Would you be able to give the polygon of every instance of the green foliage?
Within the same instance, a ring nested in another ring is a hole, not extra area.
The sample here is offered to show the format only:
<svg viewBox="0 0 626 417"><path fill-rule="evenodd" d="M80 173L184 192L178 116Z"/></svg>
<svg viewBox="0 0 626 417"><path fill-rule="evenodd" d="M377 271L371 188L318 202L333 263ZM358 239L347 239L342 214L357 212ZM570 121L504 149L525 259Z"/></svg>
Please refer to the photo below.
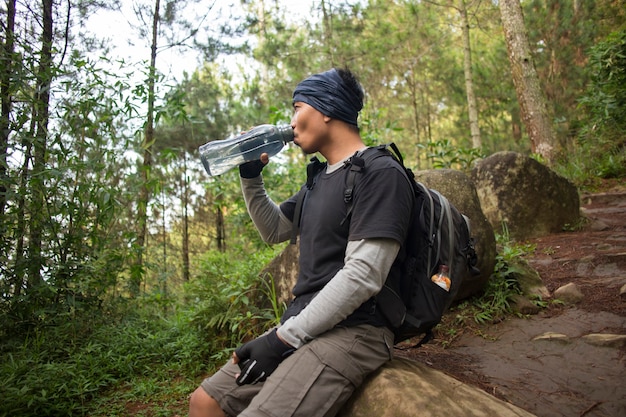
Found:
<svg viewBox="0 0 626 417"><path fill-rule="evenodd" d="M248 254L241 250L228 253L210 252L203 258L199 275L187 286L183 302L157 292L132 300L119 299L107 302L109 308L96 310L78 309L70 316L58 316L54 322L48 320L46 326L35 326L23 336L5 333L0 341L0 354L7 359L0 364L0 379L6 382L0 386L0 416L127 415L124 404L141 398L153 402L158 395L166 410L173 397L184 398L198 382L192 379L214 370L226 360L231 349L244 339L254 337L278 321L285 307L277 301L272 281L259 281L258 271L281 250L279 246ZM104 403L115 404L116 411L106 406L106 414L99 409ZM172 385L172 379L181 377L187 382Z"/></svg>
<svg viewBox="0 0 626 417"><path fill-rule="evenodd" d="M455 146L450 140L446 139L435 142L429 142L426 144L418 144L420 148L424 149L428 158L431 162L433 168L438 169L458 169L464 171L470 171L474 162L484 157L480 150L475 148L466 148L459 146Z"/></svg>
<svg viewBox="0 0 626 417"><path fill-rule="evenodd" d="M484 292L482 296L476 299L473 303L475 309L474 320L479 323L483 323L492 322L499 319L505 315L511 313L510 304L512 297L521 293L516 277L521 271L517 269L515 260L528 254L533 252L535 249L534 245L513 243L509 240L508 231L504 224L502 234L496 236L499 250L496 256L496 263L493 274L489 278Z"/></svg>
<svg viewBox="0 0 626 417"><path fill-rule="evenodd" d="M577 143L562 162L559 171L580 185L593 185L594 177L607 178L618 178L626 176L626 95L626 28L611 34L603 41L591 48L589 70L592 80L585 95L579 101L584 115Z"/></svg>
<svg viewBox="0 0 626 417"><path fill-rule="evenodd" d="M397 122L387 117L384 113L384 109L379 109L373 114L366 114L360 119L361 135L366 145L370 146L374 146L391 142L394 142L399 134L401 134L404 130Z"/></svg>
<svg viewBox="0 0 626 417"><path fill-rule="evenodd" d="M4 399L0 405L0 416L40 416L87 415L94 397L98 397L106 390L138 377L163 378L164 374L176 375L180 374L199 375L206 369L203 359L209 356L206 335L193 326L185 314L164 317L144 308L138 303L131 303L124 312L123 316L109 316L104 320L83 321L80 329L68 322L63 325L33 332L21 341L5 341L1 346L4 360L0 365L0 379L4 380L0 388L0 396Z"/></svg>
<svg viewBox="0 0 626 417"><path fill-rule="evenodd" d="M260 269L279 253L281 245L250 253L226 253L212 252L207 254L202 261L199 276L188 286L186 299L193 304L192 323L200 329L213 335L212 342L213 359L224 360L230 351L244 340L257 336L273 325L277 324L284 309L278 302L272 283L262 281L259 276Z"/></svg>

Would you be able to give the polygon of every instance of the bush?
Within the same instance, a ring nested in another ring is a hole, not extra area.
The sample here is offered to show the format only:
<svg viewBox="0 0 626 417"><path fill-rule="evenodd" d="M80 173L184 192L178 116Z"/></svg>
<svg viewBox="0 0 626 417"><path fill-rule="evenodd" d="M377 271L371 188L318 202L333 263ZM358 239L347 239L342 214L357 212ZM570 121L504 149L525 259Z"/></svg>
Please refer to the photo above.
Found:
<svg viewBox="0 0 626 417"><path fill-rule="evenodd" d="M618 178L626 176L626 115L626 28L609 35L605 40L599 43L590 50L588 70L592 80L585 95L579 100L583 116L576 146L567 152L567 158L558 169L562 175L566 176L579 185L593 185L595 178Z"/></svg>
<svg viewBox="0 0 626 417"><path fill-rule="evenodd" d="M200 275L186 289L186 299L193 304L192 323L201 331L212 335L211 346L213 353L212 358L216 361L222 361L229 357L230 351L243 341L258 335L273 325L277 324L284 307L278 305L272 286L259 279L259 271L282 250L283 246L276 246L251 254L215 253L209 253L202 262ZM256 302L260 297L270 301L271 308L258 307L262 303Z"/></svg>
<svg viewBox="0 0 626 417"><path fill-rule="evenodd" d="M139 376L155 377L160 373L187 373L198 376L207 367L202 358L208 356L206 341L201 333L196 330L185 315L179 314L167 318L145 313L139 305L135 305L138 312L129 317L99 325L89 334L82 334L78 340L66 325L35 332L24 339L21 346L3 344L5 359L0 366L0 379L4 382L0 387L0 416L59 416L85 415L93 398L108 388L114 387Z"/></svg>

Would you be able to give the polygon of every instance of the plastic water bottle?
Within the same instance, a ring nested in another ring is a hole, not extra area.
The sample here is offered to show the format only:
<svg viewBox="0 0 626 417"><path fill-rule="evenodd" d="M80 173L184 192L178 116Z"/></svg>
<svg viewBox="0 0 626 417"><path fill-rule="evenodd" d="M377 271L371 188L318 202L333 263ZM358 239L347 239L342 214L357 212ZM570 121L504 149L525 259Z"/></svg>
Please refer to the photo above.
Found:
<svg viewBox="0 0 626 417"><path fill-rule="evenodd" d="M202 162L206 171L210 177L220 175L235 167L247 162L260 159L261 153L266 153L270 156L275 155L281 151L287 142L293 141L294 137L294 133L291 125L276 125L264 124L253 128L249 131L241 135L234 137L221 140L212 141L200 146L199 150Z"/></svg>
<svg viewBox="0 0 626 417"><path fill-rule="evenodd" d="M451 283L449 276L448 277L449 271L449 267L446 265L440 265L439 272L431 277L431 280L436 284L445 290L449 292Z"/></svg>

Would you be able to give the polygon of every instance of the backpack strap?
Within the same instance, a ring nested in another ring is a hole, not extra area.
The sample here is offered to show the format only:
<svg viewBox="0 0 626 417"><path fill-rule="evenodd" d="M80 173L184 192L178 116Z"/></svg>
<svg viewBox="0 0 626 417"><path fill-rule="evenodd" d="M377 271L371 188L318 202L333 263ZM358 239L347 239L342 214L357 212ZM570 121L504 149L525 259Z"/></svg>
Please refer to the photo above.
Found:
<svg viewBox="0 0 626 417"><path fill-rule="evenodd" d="M300 223L304 201L307 193L309 190L313 189L316 180L319 174L323 171L327 164L321 162L315 155L310 161L310 162L307 166L307 180L305 185L297 197L293 220L292 223L292 234L290 244L295 244L297 241L297 236L299 232Z"/></svg>
<svg viewBox="0 0 626 417"><path fill-rule="evenodd" d="M394 346L394 349L402 351L406 351L418 348L434 339L434 333L431 329L426 331L424 335L420 340L420 341L413 345L404 347L396 346ZM411 317L412 320L412 316L407 316L407 318ZM413 322L410 323L413 324Z"/></svg>
<svg viewBox="0 0 626 417"><path fill-rule="evenodd" d="M427 264L427 273L430 273L432 271L433 265L431 265L433 248L436 239L435 232L435 227L433 219L435 214L434 201L432 195L429 190L425 185L420 182L415 182L425 196L427 202L428 202L427 206L429 210L428 217L429 221L428 228L428 241ZM437 248L437 252L439 251Z"/></svg>
<svg viewBox="0 0 626 417"><path fill-rule="evenodd" d="M344 190L344 201L348 206L348 208L345 216L339 225L342 226L350 218L352 211L353 203L354 190L356 179L357 174L362 172L365 167L365 160L360 156L360 152L357 152L345 162L350 165L350 169L347 175L346 186Z"/></svg>
<svg viewBox="0 0 626 417"><path fill-rule="evenodd" d="M439 219L438 229L437 229L440 234L444 220L444 217L447 218L448 236L449 245L448 252L448 256L452 257L453 256L455 241L454 226L450 204L446 197L445 197L436 190L429 190L436 195L438 199L442 209L442 213ZM439 258L441 248L440 245L437 249L437 258ZM437 240L439 245L441 244L441 236L437 236ZM452 274L452 266L453 265L448 265L450 269L450 274ZM449 264L452 262L447 262Z"/></svg>
<svg viewBox="0 0 626 417"><path fill-rule="evenodd" d="M354 192L356 181L356 177L365 170L366 164L372 160L384 154L374 152L374 150L381 150L386 151L388 155L394 156L387 149L388 145L380 145L375 147L369 147L362 151L357 151L351 158L346 161L346 164L350 165L350 170L348 174L344 191L344 201L348 206L346 214L340 224L342 227L351 216L353 205Z"/></svg>
<svg viewBox="0 0 626 417"><path fill-rule="evenodd" d="M451 260L454 256L455 240L454 226L450 204L448 200L439 193L441 203L442 203L443 212L447 218L448 228L448 236L449 244L448 253ZM448 262L449 271L450 276L454 273L452 262Z"/></svg>
<svg viewBox="0 0 626 417"><path fill-rule="evenodd" d="M290 244L296 244L298 235L303 203L305 197L308 190L308 188L304 188L300 193L297 199L295 208L294 217L292 223L292 230Z"/></svg>
<svg viewBox="0 0 626 417"><path fill-rule="evenodd" d="M392 155L408 173L410 173L409 177L414 178L414 176L411 170L405 167L403 160L403 158L399 149L395 143L393 142L390 143L386 145L382 145L377 148L380 148L387 149Z"/></svg>

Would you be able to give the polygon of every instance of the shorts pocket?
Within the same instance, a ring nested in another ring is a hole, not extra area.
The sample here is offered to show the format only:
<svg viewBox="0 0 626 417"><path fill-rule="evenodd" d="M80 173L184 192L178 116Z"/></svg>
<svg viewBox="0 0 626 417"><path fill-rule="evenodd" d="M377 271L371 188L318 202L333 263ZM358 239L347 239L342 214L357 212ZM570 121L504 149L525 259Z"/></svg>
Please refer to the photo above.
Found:
<svg viewBox="0 0 626 417"><path fill-rule="evenodd" d="M339 399L343 394L345 398L341 403L345 402L354 389L351 382L347 381L344 377L322 362L310 349L304 349L297 355L292 355L266 380L262 389L251 403L249 408L253 410L257 408L265 415L273 417L296 416L306 417L315 416L322 416L339 403ZM245 411L240 416L254 415Z"/></svg>

